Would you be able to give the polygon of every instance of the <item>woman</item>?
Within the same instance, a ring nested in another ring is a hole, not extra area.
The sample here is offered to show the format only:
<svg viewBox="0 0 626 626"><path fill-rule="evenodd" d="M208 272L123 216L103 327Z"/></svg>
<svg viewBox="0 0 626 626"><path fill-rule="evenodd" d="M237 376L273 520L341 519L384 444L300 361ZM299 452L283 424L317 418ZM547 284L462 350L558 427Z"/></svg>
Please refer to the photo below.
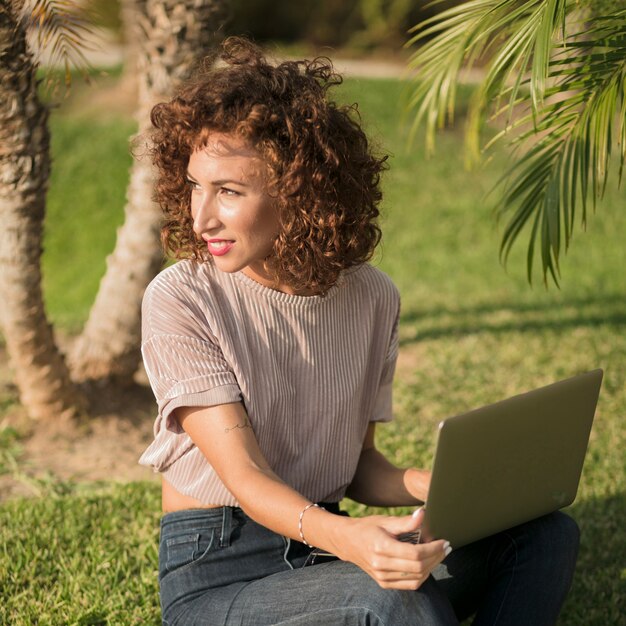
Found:
<svg viewBox="0 0 626 626"><path fill-rule="evenodd" d="M152 154L158 171L157 196L167 216L162 235L166 249L181 261L161 273L148 288L143 303L143 355L159 409L153 442L140 461L163 474L163 512L159 559L161 600L164 624L453 624L476 612L476 624L553 624L572 580L578 540L576 525L564 514L555 514L454 551L444 539L416 545L398 538L418 531L423 515L349 517L340 513L338 502L345 496L373 506L418 505L426 499L430 476L426 470L395 468L375 447L375 423L391 420L391 388L398 346L399 295L388 277L367 263L381 237L378 226L379 178L386 161L373 155L354 107L340 107L326 97L328 88L341 82L328 61L269 63L255 45L237 38L224 42L220 60L185 86L172 101L153 108Z"/></svg>

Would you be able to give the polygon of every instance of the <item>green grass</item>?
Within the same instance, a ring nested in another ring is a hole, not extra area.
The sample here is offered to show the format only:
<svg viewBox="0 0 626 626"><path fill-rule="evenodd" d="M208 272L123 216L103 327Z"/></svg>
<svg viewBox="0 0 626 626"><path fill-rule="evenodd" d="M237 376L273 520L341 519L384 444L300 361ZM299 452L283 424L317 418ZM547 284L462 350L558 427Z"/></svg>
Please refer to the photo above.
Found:
<svg viewBox="0 0 626 626"><path fill-rule="evenodd" d="M129 119L115 118L104 121L79 117L62 116L52 119L51 129L54 160L47 206L43 263L44 293L51 320L69 330L76 330L84 323L105 269L106 256L114 249L116 230L123 223L125 195L131 161L128 140L136 125Z"/></svg>
<svg viewBox="0 0 626 626"><path fill-rule="evenodd" d="M0 624L73 624L88 625L103 624L130 625L159 624L157 569L157 548L160 495L153 485L136 483L128 485L92 488L86 493L79 492L59 497L10 501L0 508Z"/></svg>
<svg viewBox="0 0 626 626"><path fill-rule="evenodd" d="M479 172L464 171L460 127L441 134L434 159L426 160L419 142L411 153L405 146L406 128L398 123L402 84L395 81L350 80L342 88L343 99L360 102L362 114L377 144L393 154L385 180L384 243L376 262L393 277L402 293L401 356L396 383L396 422L379 429L379 446L398 464L430 465L435 425L443 417L595 367L605 368L605 378L578 498L570 511L582 528L582 546L574 585L559 622L561 626L604 626L622 623L626 608L626 529L625 466L626 360L626 266L624 194L612 188L585 231L577 230L571 249L562 262L562 287L545 289L538 277L532 289L525 281L525 240L515 249L506 273L498 262L499 233L491 217L497 194L484 198L504 169L504 155L499 153ZM103 488L42 488L47 498L11 501L0 508L0 624L112 624L155 623L158 613L156 588L158 495L154 486L134 485ZM70 331L84 320L121 220L126 172L129 164L126 137L134 125L128 120L87 121L58 116L53 123L55 161L44 259L46 292L52 317ZM18 445L10 432L2 440L9 451ZM349 502L352 512L364 510Z"/></svg>

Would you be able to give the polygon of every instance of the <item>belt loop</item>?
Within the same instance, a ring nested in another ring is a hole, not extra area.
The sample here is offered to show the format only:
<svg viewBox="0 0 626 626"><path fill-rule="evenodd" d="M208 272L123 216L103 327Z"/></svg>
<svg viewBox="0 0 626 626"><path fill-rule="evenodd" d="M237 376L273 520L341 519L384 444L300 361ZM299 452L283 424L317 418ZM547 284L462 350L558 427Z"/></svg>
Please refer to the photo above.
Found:
<svg viewBox="0 0 626 626"><path fill-rule="evenodd" d="M224 506L223 509L223 515L221 532L220 541L220 546L221 548L230 546L230 541L232 522L232 507Z"/></svg>

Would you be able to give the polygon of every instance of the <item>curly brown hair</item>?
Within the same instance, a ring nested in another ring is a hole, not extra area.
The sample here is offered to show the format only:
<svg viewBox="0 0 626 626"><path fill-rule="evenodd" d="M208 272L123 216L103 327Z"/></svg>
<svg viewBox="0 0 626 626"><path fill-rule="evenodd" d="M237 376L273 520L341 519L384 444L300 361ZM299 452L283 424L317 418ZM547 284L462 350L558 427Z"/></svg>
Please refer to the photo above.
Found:
<svg viewBox="0 0 626 626"><path fill-rule="evenodd" d="M341 271L369 260L382 235L377 222L381 197L380 174L386 167L386 156L374 156L361 125L357 105L339 106L328 98L328 89L343 82L327 58L270 64L257 45L245 39L232 37L225 40L215 57L207 59L202 70L180 90L170 102L158 104L152 109L151 155L157 169L156 196L165 213L162 240L165 250L177 258L192 258L200 262L210 260L205 244L193 234L187 168L190 155L207 144L210 135L215 132L233 134L242 138L257 151L267 167L266 184L278 210L280 229L266 266L275 279L296 289L323 294L336 283Z"/></svg>

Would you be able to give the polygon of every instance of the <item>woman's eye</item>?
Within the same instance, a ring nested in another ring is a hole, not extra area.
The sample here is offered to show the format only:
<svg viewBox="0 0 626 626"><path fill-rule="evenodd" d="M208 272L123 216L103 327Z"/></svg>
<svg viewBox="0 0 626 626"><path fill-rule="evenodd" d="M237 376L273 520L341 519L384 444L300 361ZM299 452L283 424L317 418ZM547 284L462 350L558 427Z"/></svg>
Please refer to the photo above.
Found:
<svg viewBox="0 0 626 626"><path fill-rule="evenodd" d="M193 190L199 190L200 188L200 184L195 181L188 179L187 178L186 182L189 187Z"/></svg>
<svg viewBox="0 0 626 626"><path fill-rule="evenodd" d="M221 190L222 194L226 195L227 196L238 196L241 194L233 189L222 187Z"/></svg>

